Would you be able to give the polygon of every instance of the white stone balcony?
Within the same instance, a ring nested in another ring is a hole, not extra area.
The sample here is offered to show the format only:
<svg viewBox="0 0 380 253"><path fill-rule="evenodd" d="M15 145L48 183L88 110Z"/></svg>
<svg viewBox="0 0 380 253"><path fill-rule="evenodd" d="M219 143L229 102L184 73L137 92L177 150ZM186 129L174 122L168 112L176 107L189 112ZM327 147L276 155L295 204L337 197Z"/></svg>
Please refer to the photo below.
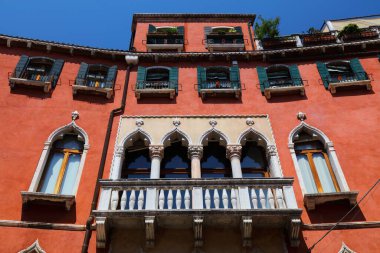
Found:
<svg viewBox="0 0 380 253"><path fill-rule="evenodd" d="M145 228L147 245L153 245L156 236L154 230L158 223L160 227L169 228L194 228L194 243L197 248L203 244L202 229L209 227L217 227L232 228L240 226L242 230L243 246L251 246L252 227L286 228L289 236L291 245L297 246L301 211L297 206L292 186L293 178L259 178L257 179L207 179L165 180L160 179L150 180L104 180L100 181L102 191L97 211L93 211L97 219L98 247L104 247L107 235L107 227L141 228Z"/></svg>

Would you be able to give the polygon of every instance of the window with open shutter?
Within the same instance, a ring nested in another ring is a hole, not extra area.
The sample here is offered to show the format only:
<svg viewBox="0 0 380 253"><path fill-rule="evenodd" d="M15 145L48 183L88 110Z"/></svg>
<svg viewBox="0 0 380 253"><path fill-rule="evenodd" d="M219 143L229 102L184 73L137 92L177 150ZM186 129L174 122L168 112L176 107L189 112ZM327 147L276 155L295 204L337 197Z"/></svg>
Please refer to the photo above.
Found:
<svg viewBox="0 0 380 253"><path fill-rule="evenodd" d="M266 85L268 85L268 78L267 74L266 69L265 67L257 66L256 69L257 69L258 77L260 85L260 89L263 94L264 92Z"/></svg>
<svg viewBox="0 0 380 253"><path fill-rule="evenodd" d="M326 89L328 89L329 83L330 75L325 63L321 62L317 62L317 67L323 83Z"/></svg>
<svg viewBox="0 0 380 253"><path fill-rule="evenodd" d="M85 80L87 76L87 73L89 68L89 64L82 62L79 69L75 82L76 85L85 85Z"/></svg>
<svg viewBox="0 0 380 253"><path fill-rule="evenodd" d="M57 83L62 69L64 64L64 60L60 59L56 59L54 62L54 63L51 68L50 75L52 79L52 85L53 89L55 87Z"/></svg>
<svg viewBox="0 0 380 253"><path fill-rule="evenodd" d="M21 55L21 56L18 62L14 71L14 77L17 78L21 78L24 71L29 61L29 57L25 55Z"/></svg>

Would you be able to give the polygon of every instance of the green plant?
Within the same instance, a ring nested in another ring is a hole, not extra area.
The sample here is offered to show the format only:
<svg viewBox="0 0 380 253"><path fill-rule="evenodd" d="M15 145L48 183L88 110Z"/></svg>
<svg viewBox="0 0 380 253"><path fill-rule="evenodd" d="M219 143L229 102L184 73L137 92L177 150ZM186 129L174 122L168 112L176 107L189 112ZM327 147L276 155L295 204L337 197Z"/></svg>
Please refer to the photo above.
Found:
<svg viewBox="0 0 380 253"><path fill-rule="evenodd" d="M273 38L277 36L279 36L279 27L280 19L281 18L277 17L273 19L265 19L260 16L258 18L260 23L256 22L255 27L255 37L261 40L265 38Z"/></svg>
<svg viewBox="0 0 380 253"><path fill-rule="evenodd" d="M349 24L347 25L339 32L338 37L341 37L347 34L351 34L358 33L360 30L358 26L359 25L353 24Z"/></svg>
<svg viewBox="0 0 380 253"><path fill-rule="evenodd" d="M313 27L310 27L307 31L308 34L313 34L320 33L320 30L317 29Z"/></svg>

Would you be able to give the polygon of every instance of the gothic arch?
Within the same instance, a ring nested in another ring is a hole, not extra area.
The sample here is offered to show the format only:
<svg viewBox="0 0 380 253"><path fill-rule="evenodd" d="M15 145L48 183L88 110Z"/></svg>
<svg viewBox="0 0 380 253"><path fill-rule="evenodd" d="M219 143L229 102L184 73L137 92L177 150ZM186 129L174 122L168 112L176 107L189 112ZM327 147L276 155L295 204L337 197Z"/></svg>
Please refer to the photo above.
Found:
<svg viewBox="0 0 380 253"><path fill-rule="evenodd" d="M203 145L207 143L209 137L214 135L219 136L219 143L224 146L225 146L230 143L229 139L225 134L218 130L214 128L211 128L201 135L199 142L199 145Z"/></svg>
<svg viewBox="0 0 380 253"><path fill-rule="evenodd" d="M38 239L34 242L34 243L27 248L20 251L17 253L46 253L41 247L39 244Z"/></svg>
<svg viewBox="0 0 380 253"><path fill-rule="evenodd" d="M50 145L55 141L58 139L62 138L64 134L70 133L74 133L78 134L79 138L81 138L84 142L84 149L88 149L89 147L89 139L87 133L73 121L72 122L53 131L49 136L46 142L46 143Z"/></svg>
<svg viewBox="0 0 380 253"><path fill-rule="evenodd" d="M288 139L289 146L294 145L294 138L297 138L297 135L303 131L311 135L320 141L326 146L327 145L332 146L333 144L327 136L319 129L310 125L303 121L301 123L290 132Z"/></svg>
<svg viewBox="0 0 380 253"><path fill-rule="evenodd" d="M134 141L138 139L142 139L147 146L153 143L152 139L148 133L143 130L139 128L134 131L128 134L121 142L119 146L119 147L123 147L123 149L124 149L132 145Z"/></svg>
<svg viewBox="0 0 380 253"><path fill-rule="evenodd" d="M268 138L258 131L251 127L242 132L238 138L237 143L242 145L246 142L246 138L250 137L254 137L255 138L251 138L258 143L258 145L263 147L266 148L272 144L268 139Z"/></svg>
<svg viewBox="0 0 380 253"><path fill-rule="evenodd" d="M183 140L182 141L182 145L187 146L191 145L192 143L192 141L190 137L184 132L177 128L175 128L169 132L163 136L163 137L159 143L165 147L169 145L170 143L170 139L173 135L177 135L181 136Z"/></svg>

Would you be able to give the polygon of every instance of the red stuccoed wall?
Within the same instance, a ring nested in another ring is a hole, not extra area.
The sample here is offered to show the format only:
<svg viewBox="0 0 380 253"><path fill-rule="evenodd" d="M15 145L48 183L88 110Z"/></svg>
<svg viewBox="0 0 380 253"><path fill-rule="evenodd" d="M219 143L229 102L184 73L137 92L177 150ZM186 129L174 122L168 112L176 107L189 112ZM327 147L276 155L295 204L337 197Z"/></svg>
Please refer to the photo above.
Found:
<svg viewBox="0 0 380 253"><path fill-rule="evenodd" d="M100 60L42 52L24 49L8 48L0 47L0 129L1 136L0 155L0 220L33 221L85 225L89 213L101 156L110 111L116 107L119 107L125 78L125 66L124 62L117 62ZM32 179L45 142L53 131L71 122L71 112L77 110L80 114L80 118L75 122L88 133L90 144L76 197L76 204L69 212L63 207L48 207L41 205L32 205L22 208L21 191L27 191ZM44 94L42 90L25 88L17 88L11 92L8 83L8 73L13 71L22 53L31 56L45 56L64 59L65 63L60 76L60 83L51 94L51 96ZM83 241L84 232L77 232L0 227L0 237L2 241L0 248L0 252L16 252L28 246L38 238L40 243L47 252L79 252ZM119 65L119 71L117 76L115 96L113 100L91 95L86 96L80 95L73 99L71 83L76 77L81 61L89 63L100 63L108 65ZM117 124L115 124L112 139L116 132ZM110 160L107 160L106 167L110 167ZM95 240L90 246L95 249ZM111 153L113 148L109 148Z"/></svg>

